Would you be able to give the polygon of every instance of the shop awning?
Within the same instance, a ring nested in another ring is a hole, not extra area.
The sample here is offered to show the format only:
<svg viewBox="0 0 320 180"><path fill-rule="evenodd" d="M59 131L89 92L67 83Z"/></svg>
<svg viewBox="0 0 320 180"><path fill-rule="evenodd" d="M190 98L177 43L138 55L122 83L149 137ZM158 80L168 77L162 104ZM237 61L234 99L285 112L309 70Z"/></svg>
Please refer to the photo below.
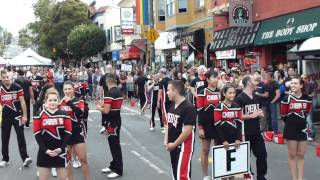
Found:
<svg viewBox="0 0 320 180"><path fill-rule="evenodd" d="M236 49L253 45L255 37L260 25L259 21L258 23L254 23L253 26L247 27L234 27L219 31L214 33L214 39L212 43L211 42L210 50L213 51L218 51L232 49Z"/></svg>
<svg viewBox="0 0 320 180"><path fill-rule="evenodd" d="M299 12L277 17L262 21L261 25L254 42L255 45L263 45L279 43L293 41L301 40L320 35L320 7L319 7Z"/></svg>
<svg viewBox="0 0 320 180"><path fill-rule="evenodd" d="M192 44L198 51L202 51L205 45L205 34L204 29L200 29L195 31L190 32L178 33L177 34L175 37L174 42L175 40L176 47L180 47L183 44Z"/></svg>
<svg viewBox="0 0 320 180"><path fill-rule="evenodd" d="M123 60L136 60L140 59L140 49L139 49L136 47L132 46L128 46L127 49L123 50L120 51L120 59Z"/></svg>

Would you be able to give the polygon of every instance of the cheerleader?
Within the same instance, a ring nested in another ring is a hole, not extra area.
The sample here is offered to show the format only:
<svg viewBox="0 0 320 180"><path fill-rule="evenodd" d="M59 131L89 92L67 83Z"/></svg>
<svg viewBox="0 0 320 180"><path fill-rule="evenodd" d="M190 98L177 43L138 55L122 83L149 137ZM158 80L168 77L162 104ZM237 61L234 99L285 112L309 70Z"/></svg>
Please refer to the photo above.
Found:
<svg viewBox="0 0 320 180"><path fill-rule="evenodd" d="M241 120L242 116L242 114L241 107L236 104L233 102L236 94L236 91L234 87L230 86L225 86L222 90L222 99L223 101L219 103L219 104L214 111L214 118L216 128L217 126L218 136L218 144L223 145L226 150L229 148L229 144L231 143L235 143L235 148L239 148L241 140L242 124ZM233 175L232 177L222 178L222 180L234 180L234 179Z"/></svg>
<svg viewBox="0 0 320 180"><path fill-rule="evenodd" d="M151 114L152 112L150 123L150 131L154 131L155 129L155 115L157 109L160 120L162 119L161 108L162 107L157 107L157 102L159 87L159 79L157 75L158 74L154 74L151 83L149 83L147 88L149 92L150 90L151 92ZM163 131L163 125L162 121L160 121L161 131Z"/></svg>
<svg viewBox="0 0 320 180"><path fill-rule="evenodd" d="M312 106L312 102L311 98L307 95L303 93L304 83L302 79L295 77L290 82L291 93L286 97L282 100L280 108L281 116L285 123L284 132L284 138L287 139L288 149L288 163L290 172L293 180L302 180L304 173L304 156L306 151L308 134L307 129L307 116L311 111Z"/></svg>
<svg viewBox="0 0 320 180"><path fill-rule="evenodd" d="M75 90L73 85L71 81L66 81L63 87L64 97L61 101L59 107L62 110L67 112L70 117L72 121L72 134L68 143L68 150L69 152L73 152L77 157L80 162L84 180L90 180L89 169L86 155L87 153L85 139L84 129L82 121L83 121L82 117L84 112L84 102L83 100L76 97L75 96ZM72 180L73 178L72 168L69 165L68 170L68 174L69 180Z"/></svg>
<svg viewBox="0 0 320 180"><path fill-rule="evenodd" d="M198 116L198 122L199 136L201 140L202 149L200 159L201 157L201 164L204 177L204 180L211 178L208 175L208 159L209 151L211 144L211 140L217 139L217 131L214 124L213 117L215 107L217 106L220 100L220 91L217 87L218 79L218 73L212 70L211 70L206 73L206 81L209 86L199 91L196 100Z"/></svg>
<svg viewBox="0 0 320 180"><path fill-rule="evenodd" d="M67 167L70 161L70 156L69 152L66 147L71 135L72 127L70 118L67 113L63 111L58 109L59 99L59 93L55 90L49 90L45 95L45 102L43 110L34 116L33 127L33 131L37 142L39 146L39 149L37 157L37 165L39 168L39 180L47 180L49 177L50 169L54 167L58 169L57 170L59 180L67 180Z"/></svg>

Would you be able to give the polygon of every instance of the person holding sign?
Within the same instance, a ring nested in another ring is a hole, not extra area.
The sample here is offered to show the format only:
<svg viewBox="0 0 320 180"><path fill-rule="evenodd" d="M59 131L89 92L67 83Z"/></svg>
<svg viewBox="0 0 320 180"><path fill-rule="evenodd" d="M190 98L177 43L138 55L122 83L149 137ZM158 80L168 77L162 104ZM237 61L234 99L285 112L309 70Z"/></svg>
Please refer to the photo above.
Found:
<svg viewBox="0 0 320 180"><path fill-rule="evenodd" d="M312 106L312 100L307 94L303 94L302 90L304 87L304 81L300 78L295 77L291 79L290 85L291 93L286 97L282 100L280 108L281 117L285 122L284 132L284 136L288 142L288 159L289 169L293 180L302 180L304 172L304 156L306 151L308 134L307 129L307 115L311 112Z"/></svg>
<svg viewBox="0 0 320 180"><path fill-rule="evenodd" d="M238 149L240 145L241 140L242 126L242 121L241 123L242 116L241 107L233 102L236 94L236 91L234 87L226 85L222 90L222 96L221 96L223 101L219 103L219 105L215 108L214 113L214 117L215 117L214 121L217 128L218 136L218 144L223 144L225 149L228 150L229 147L229 143L235 143L236 148ZM222 180L234 180L233 176L226 178L222 178Z"/></svg>
<svg viewBox="0 0 320 180"><path fill-rule="evenodd" d="M168 88L168 97L173 103L169 109L167 116L167 124L165 128L164 146L166 150L170 152L173 180L191 180L191 160L193 152L194 146L195 129L196 119L197 113L195 107L189 101L184 98L185 90L183 82L179 80L169 81Z"/></svg>
<svg viewBox="0 0 320 180"><path fill-rule="evenodd" d="M212 178L208 174L208 159L209 151L212 139L217 139L218 134L213 122L214 116L214 109L218 104L220 100L220 91L217 87L218 81L217 76L218 78L218 73L212 70L211 70L206 73L206 80L209 86L201 90L196 98L197 109L198 113L198 124L199 136L201 140L202 149L201 150L201 164L204 177L203 180L207 180Z"/></svg>
<svg viewBox="0 0 320 180"><path fill-rule="evenodd" d="M257 180L266 180L265 176L267 172L267 153L266 149L265 142L261 134L259 118L265 116L261 108L260 102L258 98L254 93L255 90L258 83L252 75L247 75L243 78L242 83L244 87L243 91L235 98L235 102L242 108L243 116L242 116L244 123L244 136L243 141L250 141L250 147L252 152L256 158ZM251 173L245 175L245 179L252 179Z"/></svg>

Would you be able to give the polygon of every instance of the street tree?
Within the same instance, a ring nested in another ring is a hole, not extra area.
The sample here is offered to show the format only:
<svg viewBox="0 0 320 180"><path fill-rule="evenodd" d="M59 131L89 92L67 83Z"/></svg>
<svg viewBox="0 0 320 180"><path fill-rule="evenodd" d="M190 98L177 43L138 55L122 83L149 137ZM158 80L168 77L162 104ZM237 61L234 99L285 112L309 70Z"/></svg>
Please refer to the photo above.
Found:
<svg viewBox="0 0 320 180"><path fill-rule="evenodd" d="M71 31L67 39L68 47L71 52L73 56L76 60L79 60L83 58L87 58L97 54L97 53L102 51L104 48L106 44L106 35L104 30L93 24L85 24L77 26Z"/></svg>

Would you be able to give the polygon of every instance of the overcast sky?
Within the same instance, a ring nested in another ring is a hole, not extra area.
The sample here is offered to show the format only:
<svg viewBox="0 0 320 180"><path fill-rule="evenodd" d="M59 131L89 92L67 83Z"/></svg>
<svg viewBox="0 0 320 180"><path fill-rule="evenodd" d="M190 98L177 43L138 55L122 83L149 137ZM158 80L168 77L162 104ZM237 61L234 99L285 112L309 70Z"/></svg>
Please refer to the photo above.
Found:
<svg viewBox="0 0 320 180"><path fill-rule="evenodd" d="M0 26L5 28L10 32L17 36L19 30L26 26L29 22L33 22L35 19L33 13L32 4L36 2L38 0L0 0ZM87 3L93 1L91 0L81 0Z"/></svg>

